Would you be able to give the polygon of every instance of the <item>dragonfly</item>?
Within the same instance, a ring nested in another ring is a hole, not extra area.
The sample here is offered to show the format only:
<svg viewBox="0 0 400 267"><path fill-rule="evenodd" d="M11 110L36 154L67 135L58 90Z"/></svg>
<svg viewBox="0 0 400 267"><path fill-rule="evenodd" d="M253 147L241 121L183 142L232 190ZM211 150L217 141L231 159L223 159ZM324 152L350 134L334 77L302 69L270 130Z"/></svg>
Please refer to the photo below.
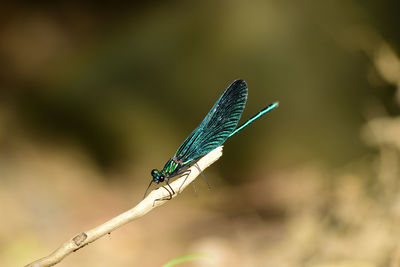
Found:
<svg viewBox="0 0 400 267"><path fill-rule="evenodd" d="M174 155L167 161L162 170L154 169L151 172L152 179L144 194L145 197L148 190L153 182L157 184L164 182L169 189L165 189L170 193L168 200L176 193L169 184L169 180L174 177L182 175L190 175L189 167L196 164L197 160L223 144L228 139L236 134L262 116L278 107L280 102L274 102L261 110L256 114L238 127L237 126L243 112L247 100L248 92L248 87L246 81L239 79L231 83L222 94L201 123L186 139L179 147Z"/></svg>

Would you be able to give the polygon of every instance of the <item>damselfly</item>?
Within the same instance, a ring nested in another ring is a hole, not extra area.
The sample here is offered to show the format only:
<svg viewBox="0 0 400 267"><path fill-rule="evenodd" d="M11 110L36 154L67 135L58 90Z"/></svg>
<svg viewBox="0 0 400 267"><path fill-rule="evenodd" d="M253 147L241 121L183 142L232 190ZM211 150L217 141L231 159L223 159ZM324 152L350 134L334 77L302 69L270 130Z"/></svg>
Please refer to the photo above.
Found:
<svg viewBox="0 0 400 267"><path fill-rule="evenodd" d="M170 200L175 192L169 184L169 180L173 177L185 174L189 175L190 171L186 169L196 162L200 158L223 144L228 139L265 114L279 106L279 102L274 102L263 109L240 126L237 127L246 103L248 94L248 88L245 80L235 80L224 92L217 101L198 127L188 136L178 149L173 157L168 160L162 170L153 169L151 172L152 179L145 193L145 195L153 182L157 184L164 181L171 191L168 190L170 194Z"/></svg>

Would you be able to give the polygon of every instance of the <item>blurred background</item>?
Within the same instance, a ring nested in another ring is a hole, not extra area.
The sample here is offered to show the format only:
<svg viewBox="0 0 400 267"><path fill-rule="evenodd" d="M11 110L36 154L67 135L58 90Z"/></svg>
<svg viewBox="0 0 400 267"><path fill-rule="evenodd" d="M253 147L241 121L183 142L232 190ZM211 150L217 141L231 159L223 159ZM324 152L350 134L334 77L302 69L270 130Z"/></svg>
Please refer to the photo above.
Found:
<svg viewBox="0 0 400 267"><path fill-rule="evenodd" d="M58 266L159 266L174 258L191 253L207 253L206 257L186 263L181 266L307 266L312 267L343 266L400 266L400 180L400 90L398 1L257 1L133 1L129 3L114 3L57 1L15 2L0 5L0 203L2 208L0 224L0 266L20 266L47 255L73 235L98 225L132 207L140 201L149 182L151 168L161 168L186 137L200 122L226 87L237 78L244 78L249 86L249 97L242 119L246 119L271 102L280 100L280 107L225 143L223 157L204 172L213 189L209 190L201 178L197 182L198 195L189 188L174 200L64 259Z"/></svg>

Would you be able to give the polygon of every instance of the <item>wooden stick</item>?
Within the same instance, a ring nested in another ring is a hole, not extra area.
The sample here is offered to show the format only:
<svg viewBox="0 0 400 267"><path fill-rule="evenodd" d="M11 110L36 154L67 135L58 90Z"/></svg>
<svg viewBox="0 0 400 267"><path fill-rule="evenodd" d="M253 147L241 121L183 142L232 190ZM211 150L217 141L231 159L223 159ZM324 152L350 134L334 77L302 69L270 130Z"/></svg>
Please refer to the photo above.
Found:
<svg viewBox="0 0 400 267"><path fill-rule="evenodd" d="M35 267L52 266L58 263L68 255L95 241L101 237L130 222L141 217L153 209L168 202L168 200L162 200L170 197L170 193L165 188L161 187L152 191L149 195L133 208L115 217L101 225L87 231L79 233L72 238L63 243L59 248L49 255L26 265L26 267ZM183 191L200 173L200 170L195 166L191 166L189 175L181 177L170 183L170 185L175 192ZM197 163L200 169L204 171L208 167L216 161L222 156L222 145L201 158ZM173 198L177 196L177 194L173 194Z"/></svg>

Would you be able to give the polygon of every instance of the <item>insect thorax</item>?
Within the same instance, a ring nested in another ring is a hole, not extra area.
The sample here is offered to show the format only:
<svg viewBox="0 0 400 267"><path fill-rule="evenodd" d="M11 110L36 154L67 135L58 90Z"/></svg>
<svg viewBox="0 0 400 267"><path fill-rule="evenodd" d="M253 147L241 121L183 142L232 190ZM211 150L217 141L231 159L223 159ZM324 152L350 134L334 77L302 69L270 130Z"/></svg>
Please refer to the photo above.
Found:
<svg viewBox="0 0 400 267"><path fill-rule="evenodd" d="M182 165L174 156L173 158L169 159L166 163L162 171L163 174L167 176L169 176L174 174L177 172L178 172Z"/></svg>

